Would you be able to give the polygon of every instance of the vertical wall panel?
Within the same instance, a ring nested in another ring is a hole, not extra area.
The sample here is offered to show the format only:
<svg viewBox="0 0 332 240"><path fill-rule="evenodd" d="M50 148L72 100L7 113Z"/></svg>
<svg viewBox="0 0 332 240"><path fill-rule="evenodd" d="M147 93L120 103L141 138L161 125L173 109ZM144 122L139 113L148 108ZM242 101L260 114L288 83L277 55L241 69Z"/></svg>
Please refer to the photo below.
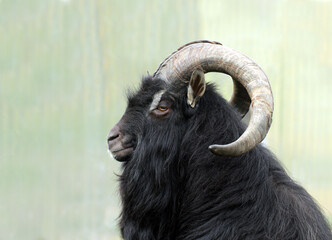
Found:
<svg viewBox="0 0 332 240"><path fill-rule="evenodd" d="M120 164L108 156L106 145L106 137L110 128L121 116L125 107L125 89L138 85L142 75L148 71L152 74L161 60L182 44L197 38L198 13L195 0L191 3L184 1L119 1L60 0L44 1L37 0L22 2L5 0L0 2L0 117L0 196L0 239L119 239L119 233L116 226L120 208L118 196L116 175L119 171ZM182 29L179 33L177 27Z"/></svg>
<svg viewBox="0 0 332 240"><path fill-rule="evenodd" d="M310 193L316 198L330 220L332 219L332 154L331 149L332 137L330 124L332 116L332 99L329 91L332 87L330 78L332 71L332 65L329 57L332 53L331 36L331 29L328 23L332 21L332 1L265 1L261 0L249 1L213 1L201 0L200 3L203 37L216 39L233 48L237 49L251 57L262 66L270 79L274 94L275 102L275 109L272 126L266 141L271 150L275 153L285 166L291 176L307 188Z"/></svg>

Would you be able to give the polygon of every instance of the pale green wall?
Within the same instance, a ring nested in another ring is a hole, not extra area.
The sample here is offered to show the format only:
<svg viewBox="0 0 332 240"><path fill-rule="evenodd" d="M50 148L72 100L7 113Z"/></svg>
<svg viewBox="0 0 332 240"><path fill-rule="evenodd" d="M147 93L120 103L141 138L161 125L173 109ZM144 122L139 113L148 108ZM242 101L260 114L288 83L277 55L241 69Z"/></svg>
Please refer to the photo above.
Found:
<svg viewBox="0 0 332 240"><path fill-rule="evenodd" d="M120 210L115 172L119 173L120 164L108 156L106 149L106 137L109 130L121 116L126 104L125 94L126 88L136 86L142 75L148 71L152 73L166 56L186 42L199 39L217 40L248 55L260 64L270 78L275 98L275 113L272 127L266 142L283 162L290 174L313 194L331 219L332 213L332 123L331 102L332 50L332 1L292 1L280 0L270 1L172 0L167 1L81 0L0 0L0 239L44 240L63 239L69 240L82 239L120 239L115 223ZM215 79L225 96L230 96L231 82L227 77L211 73L208 79Z"/></svg>

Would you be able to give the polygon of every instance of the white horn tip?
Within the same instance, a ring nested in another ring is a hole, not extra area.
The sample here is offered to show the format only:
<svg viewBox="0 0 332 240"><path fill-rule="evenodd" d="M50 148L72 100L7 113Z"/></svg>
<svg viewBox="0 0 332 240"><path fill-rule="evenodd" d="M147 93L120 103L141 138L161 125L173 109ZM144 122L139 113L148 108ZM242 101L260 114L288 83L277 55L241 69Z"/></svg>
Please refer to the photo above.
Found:
<svg viewBox="0 0 332 240"><path fill-rule="evenodd" d="M214 144L209 146L209 149L213 154L226 157L232 157L239 156L246 152L247 151L243 151L243 149L234 149L232 142L231 144L222 145Z"/></svg>

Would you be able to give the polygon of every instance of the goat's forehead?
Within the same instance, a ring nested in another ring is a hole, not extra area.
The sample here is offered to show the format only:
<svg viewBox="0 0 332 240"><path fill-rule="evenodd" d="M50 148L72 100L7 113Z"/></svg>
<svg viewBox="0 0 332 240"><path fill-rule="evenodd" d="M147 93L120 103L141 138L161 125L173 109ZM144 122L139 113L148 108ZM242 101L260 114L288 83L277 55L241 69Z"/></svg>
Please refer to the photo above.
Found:
<svg viewBox="0 0 332 240"><path fill-rule="evenodd" d="M156 108L157 108L158 105L162 97L166 91L167 90L162 89L164 90L161 90L157 92L153 95L152 101L150 105L150 111L151 111Z"/></svg>
<svg viewBox="0 0 332 240"><path fill-rule="evenodd" d="M149 109L156 108L161 100L165 98L172 101L175 101L176 97L183 92L184 87L181 85L177 85L171 84L159 79L153 79L149 77L145 77L142 81L140 86L138 90L134 92L129 92L128 97L128 108L135 107L146 107Z"/></svg>
<svg viewBox="0 0 332 240"><path fill-rule="evenodd" d="M158 89L153 91L151 88L149 91L139 91L132 95L128 96L128 106L129 108L136 107L144 107L150 108L153 106L157 106L167 91L167 90L162 88L158 88Z"/></svg>
<svg viewBox="0 0 332 240"><path fill-rule="evenodd" d="M133 92L128 95L128 107L145 107L149 106L153 103L154 104L158 104L163 95L166 91L166 89L158 87L159 88L142 88L137 91L134 94Z"/></svg>

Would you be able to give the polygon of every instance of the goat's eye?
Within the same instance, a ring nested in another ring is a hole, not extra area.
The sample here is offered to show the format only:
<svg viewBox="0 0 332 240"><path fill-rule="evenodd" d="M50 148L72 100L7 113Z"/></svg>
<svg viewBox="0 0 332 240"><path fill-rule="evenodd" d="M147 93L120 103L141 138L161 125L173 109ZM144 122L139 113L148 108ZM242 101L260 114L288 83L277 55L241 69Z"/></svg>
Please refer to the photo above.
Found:
<svg viewBox="0 0 332 240"><path fill-rule="evenodd" d="M164 112L168 110L168 108L164 106L158 106L158 110Z"/></svg>
<svg viewBox="0 0 332 240"><path fill-rule="evenodd" d="M170 102L164 100L162 101L161 101L157 107L151 112L154 116L159 117L164 117L168 116L171 109L171 107L170 109L171 105Z"/></svg>

